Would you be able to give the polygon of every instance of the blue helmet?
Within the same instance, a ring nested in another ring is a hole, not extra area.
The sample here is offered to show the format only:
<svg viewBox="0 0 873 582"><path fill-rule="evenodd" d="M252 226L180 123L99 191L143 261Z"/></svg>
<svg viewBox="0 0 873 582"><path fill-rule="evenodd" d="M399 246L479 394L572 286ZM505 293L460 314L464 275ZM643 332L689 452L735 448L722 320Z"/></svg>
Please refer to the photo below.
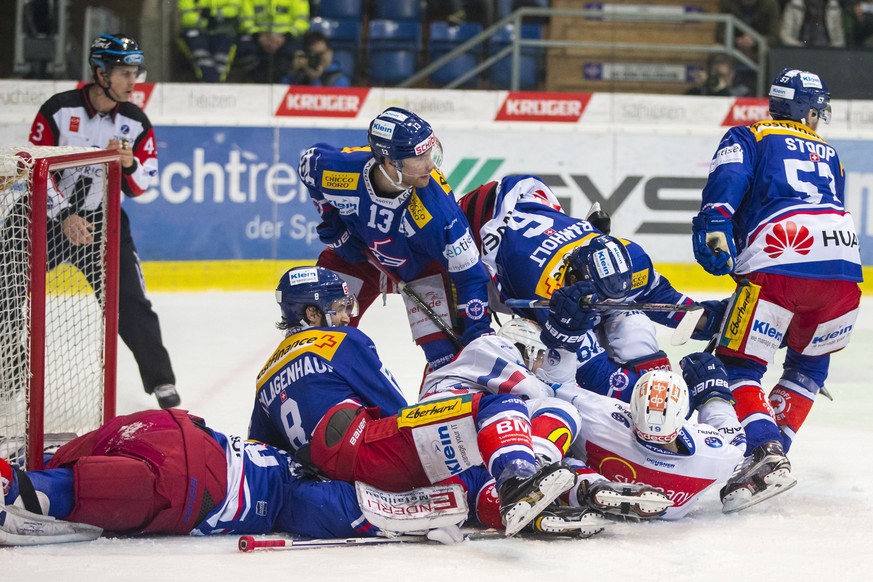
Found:
<svg viewBox="0 0 873 582"><path fill-rule="evenodd" d="M632 286L632 264L628 251L618 239L608 235L600 235L590 239L587 243L574 249L566 259L566 270L564 276L564 285L568 286L580 281L588 281L594 284L598 297L612 299L622 299L628 295Z"/></svg>
<svg viewBox="0 0 873 582"><path fill-rule="evenodd" d="M92 42L89 53L89 62L93 68L101 68L108 72L114 66L136 66L142 71L145 67L144 53L133 38L121 33L100 35Z"/></svg>
<svg viewBox="0 0 873 582"><path fill-rule="evenodd" d="M283 320L279 327L309 326L305 311L308 306L315 306L325 315L329 327L336 325L331 316L344 309L352 317L357 316L357 302L355 296L351 294L346 283L335 272L319 267L296 267L286 272L280 280L276 289L276 299L280 306Z"/></svg>
<svg viewBox="0 0 873 582"><path fill-rule="evenodd" d="M817 74L795 69L785 68L774 80L769 92L769 111L774 120L792 120L802 122L806 120L810 109L815 110L821 120L825 123L829 123L831 115L830 96L826 86Z"/></svg>
<svg viewBox="0 0 873 582"><path fill-rule="evenodd" d="M396 162L406 159L420 156L439 144L429 123L417 115L407 110L396 107L389 107L371 121L368 132L368 142L376 159L380 162L386 157Z"/></svg>

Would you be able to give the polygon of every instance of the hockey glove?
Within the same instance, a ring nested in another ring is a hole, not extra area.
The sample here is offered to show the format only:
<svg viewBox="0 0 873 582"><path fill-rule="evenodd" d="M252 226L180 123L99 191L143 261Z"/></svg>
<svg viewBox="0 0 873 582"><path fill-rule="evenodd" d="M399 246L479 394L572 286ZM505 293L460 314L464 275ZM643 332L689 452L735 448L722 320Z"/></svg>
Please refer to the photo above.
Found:
<svg viewBox="0 0 873 582"><path fill-rule="evenodd" d="M541 333L541 339L548 348L563 348L573 352L580 347L587 332L599 323L600 318L595 310L583 308L583 304L596 299L594 283L583 281L567 287L563 287L552 294L549 304L549 315Z"/></svg>
<svg viewBox="0 0 873 582"><path fill-rule="evenodd" d="M318 236L322 243L346 260L352 263L362 263L367 261L364 252L365 245L362 242L352 236L341 222L336 222L322 221L316 229Z"/></svg>
<svg viewBox="0 0 873 582"><path fill-rule="evenodd" d="M733 399L729 386L727 373L722 363L712 354L697 352L684 357L680 362L684 379L689 388L690 410L696 409L712 398L719 398L733 404Z"/></svg>
<svg viewBox="0 0 873 582"><path fill-rule="evenodd" d="M717 213L707 212L701 212L692 219L692 241L695 258L700 265L708 272L714 275L725 275L730 273L733 267L736 253L733 237L731 219Z"/></svg>
<svg viewBox="0 0 873 582"><path fill-rule="evenodd" d="M698 303L703 307L705 314L705 318L703 327L697 330L691 335L691 339L703 341L708 341L719 332L721 323L724 317L728 302L727 298L722 300L717 300L703 301Z"/></svg>

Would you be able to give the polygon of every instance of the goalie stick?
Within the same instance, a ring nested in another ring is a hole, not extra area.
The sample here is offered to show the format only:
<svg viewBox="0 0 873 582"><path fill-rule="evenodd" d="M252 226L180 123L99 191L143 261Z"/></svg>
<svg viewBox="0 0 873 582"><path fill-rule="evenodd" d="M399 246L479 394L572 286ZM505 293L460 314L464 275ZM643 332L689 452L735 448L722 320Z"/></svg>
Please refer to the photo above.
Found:
<svg viewBox="0 0 873 582"><path fill-rule="evenodd" d="M349 538L321 538L297 539L276 537L268 538L257 538L246 535L239 538L237 546L239 551L248 553L257 550L301 550L334 547L343 547L369 545L378 545L404 543L431 544L445 544L446 542L423 535L403 535L392 537ZM484 530L467 531L463 533L463 541L506 539L505 532L496 530L488 529Z"/></svg>
<svg viewBox="0 0 873 582"><path fill-rule="evenodd" d="M425 314L452 342L458 348L463 348L464 346L461 340L454 331L452 327L429 305L424 300L413 288L403 281L397 276L386 269L378 260L369 248L366 248L366 254L368 261L390 280L392 281L397 288L419 306Z"/></svg>

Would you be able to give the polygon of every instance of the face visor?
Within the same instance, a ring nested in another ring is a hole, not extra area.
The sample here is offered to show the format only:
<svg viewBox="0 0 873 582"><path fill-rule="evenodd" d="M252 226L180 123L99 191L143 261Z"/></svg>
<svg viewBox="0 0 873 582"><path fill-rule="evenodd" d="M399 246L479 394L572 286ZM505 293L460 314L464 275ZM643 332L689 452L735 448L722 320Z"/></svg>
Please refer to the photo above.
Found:
<svg viewBox="0 0 873 582"><path fill-rule="evenodd" d="M358 303L354 295L348 295L334 300L324 314L327 321L328 327L333 327L343 325L341 320L344 315L350 319L358 315Z"/></svg>

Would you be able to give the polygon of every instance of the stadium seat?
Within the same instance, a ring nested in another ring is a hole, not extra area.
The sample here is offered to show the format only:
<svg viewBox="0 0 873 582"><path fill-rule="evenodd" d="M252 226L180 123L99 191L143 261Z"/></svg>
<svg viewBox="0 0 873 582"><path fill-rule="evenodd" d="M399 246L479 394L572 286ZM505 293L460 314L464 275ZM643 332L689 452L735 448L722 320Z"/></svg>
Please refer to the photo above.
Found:
<svg viewBox="0 0 873 582"><path fill-rule="evenodd" d="M398 21L404 20L409 21L421 22L423 17L422 4L421 0L375 0L373 10L373 19L388 19Z"/></svg>
<svg viewBox="0 0 873 582"><path fill-rule="evenodd" d="M536 89L539 85L541 74L541 60L542 50L537 47L523 47L521 57L520 89ZM490 69L490 78L492 89L509 89L511 85L512 65L512 58L510 54L493 65ZM511 44L516 32L513 25L507 25L496 32L489 41L489 54L493 55ZM542 27L538 24L523 24L521 28L522 39L542 39Z"/></svg>
<svg viewBox="0 0 873 582"><path fill-rule="evenodd" d="M362 11L362 0L321 0L318 4L317 15L324 18L349 19L355 19L360 23Z"/></svg>
<svg viewBox="0 0 873 582"><path fill-rule="evenodd" d="M370 20L369 27L368 58L370 84L376 86L386 86L395 85L413 74L416 69L418 53L421 48L421 23L409 21L398 21L383 19Z"/></svg>
<svg viewBox="0 0 873 582"><path fill-rule="evenodd" d="M322 32L328 39L329 44L334 52L334 58L340 64L345 74L353 81L357 78L358 60L360 51L361 33L361 25L360 20L344 19L335 19L323 17L318 17L311 19L310 30Z"/></svg>
<svg viewBox="0 0 873 582"><path fill-rule="evenodd" d="M480 33L483 29L479 23L468 23L460 25L454 25L441 21L431 22L429 30L428 49L429 59L432 62L449 52L459 45ZM430 75L430 82L438 86L444 86L476 66L480 56L480 49L474 46L474 49L454 59ZM475 87L478 80L474 77L458 87L463 88Z"/></svg>

